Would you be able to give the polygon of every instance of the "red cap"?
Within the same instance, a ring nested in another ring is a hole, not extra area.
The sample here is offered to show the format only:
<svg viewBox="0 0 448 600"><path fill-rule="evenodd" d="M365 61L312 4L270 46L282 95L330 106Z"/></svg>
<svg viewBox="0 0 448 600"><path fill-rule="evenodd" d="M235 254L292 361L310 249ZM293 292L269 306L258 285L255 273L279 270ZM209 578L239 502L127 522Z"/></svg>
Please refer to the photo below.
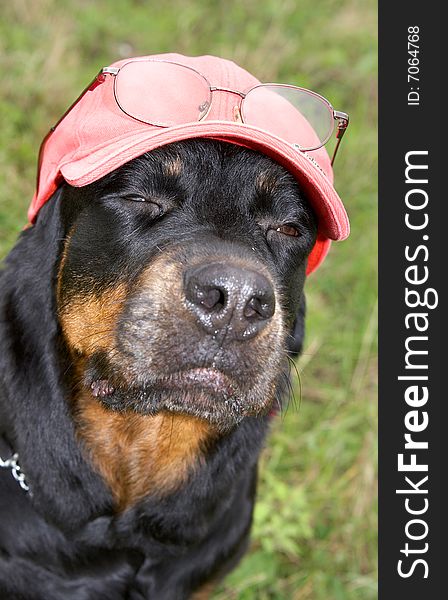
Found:
<svg viewBox="0 0 448 600"><path fill-rule="evenodd" d="M349 223L343 204L333 186L333 173L329 157L324 147L308 152L299 151L291 142L295 139L300 140L305 128L310 126L301 118L289 119L284 116L284 104L281 105L284 132L280 132L281 137L259 127L235 121L235 94L229 91L220 91L214 97L206 119L165 127L146 124L127 115L120 107L114 95L114 76L106 76L101 84L92 87L58 125L46 143L39 176L39 188L34 195L28 214L30 222L34 221L39 210L52 195L63 180L76 187L92 183L134 158L154 149L178 141L195 138L211 138L247 147L267 155L290 171L301 186L318 219L318 239L309 258L307 273L315 270L326 256L331 240L344 240L349 234ZM164 54L131 59L137 61L159 60L187 66L204 76L212 86L245 92L261 83L257 79L231 61L212 56L188 57L176 54ZM257 103L257 122L268 122L280 111L273 100L263 104ZM160 85L171 85L176 89L176 80L168 81L165 75ZM122 68L130 59L115 62L111 67ZM176 114L177 123L182 120L182 115ZM188 89L181 92L188 98ZM275 131L279 131L278 122Z"/></svg>

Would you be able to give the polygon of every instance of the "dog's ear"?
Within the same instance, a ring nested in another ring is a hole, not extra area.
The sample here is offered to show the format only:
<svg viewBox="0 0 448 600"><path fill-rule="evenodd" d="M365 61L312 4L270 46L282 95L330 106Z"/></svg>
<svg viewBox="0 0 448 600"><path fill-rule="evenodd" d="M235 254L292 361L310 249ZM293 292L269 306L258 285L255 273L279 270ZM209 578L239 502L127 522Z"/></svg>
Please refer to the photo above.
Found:
<svg viewBox="0 0 448 600"><path fill-rule="evenodd" d="M57 316L55 293L58 267L66 234L61 217L61 202L62 190L58 191L41 209L36 224L24 231L5 261L5 267L1 275L0 312L0 401L5 421L9 424L7 436L20 456L21 465L33 491L33 502L36 508L64 526L75 527L103 502L108 503L107 493L99 478L84 460L78 443L68 401L68 384L64 376L72 367L62 359L67 353L60 350L62 342Z"/></svg>
<svg viewBox="0 0 448 600"><path fill-rule="evenodd" d="M305 294L302 293L297 313L290 333L288 337L287 349L290 356L297 357L302 351L305 332L305 325L306 305Z"/></svg>

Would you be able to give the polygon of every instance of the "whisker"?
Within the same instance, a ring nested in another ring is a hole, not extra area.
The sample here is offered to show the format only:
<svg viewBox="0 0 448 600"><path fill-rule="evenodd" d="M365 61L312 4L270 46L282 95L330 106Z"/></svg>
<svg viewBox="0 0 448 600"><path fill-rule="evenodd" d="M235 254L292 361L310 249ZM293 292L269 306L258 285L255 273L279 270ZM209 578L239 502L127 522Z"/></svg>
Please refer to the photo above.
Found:
<svg viewBox="0 0 448 600"><path fill-rule="evenodd" d="M296 363L291 357L287 355L288 360L290 368L292 367L294 370L298 384L299 390L299 399L298 406L296 403L296 410L299 410L302 399L302 382L300 373L298 367ZM295 399L295 392L294 395L294 401ZM291 385L292 387L292 382Z"/></svg>

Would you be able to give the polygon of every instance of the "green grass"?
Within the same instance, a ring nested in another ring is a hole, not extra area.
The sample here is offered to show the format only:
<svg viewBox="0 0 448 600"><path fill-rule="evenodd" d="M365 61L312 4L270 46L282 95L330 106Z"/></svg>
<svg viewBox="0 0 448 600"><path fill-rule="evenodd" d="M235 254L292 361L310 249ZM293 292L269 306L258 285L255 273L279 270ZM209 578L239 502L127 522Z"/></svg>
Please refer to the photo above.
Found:
<svg viewBox="0 0 448 600"><path fill-rule="evenodd" d="M173 51L189 54L216 54L231 58L265 81L282 81L312 88L330 99L336 108L349 112L352 120L335 165L336 186L349 211L353 233L347 242L336 244L322 268L307 282L308 308L308 336L304 354L299 362L301 393L296 381L297 402L277 421L260 466L260 481L251 552L215 594L215 600L239 599L244 600L368 600L376 598L376 227L377 169L376 139L377 105L376 3L372 0L226 0L174 0L170 2L109 0L17 0L3 3L0 27L0 66L3 78L0 93L0 118L3 142L0 151L0 254L4 257L26 220L26 209L33 192L37 150L42 136L101 66L125 56Z"/></svg>

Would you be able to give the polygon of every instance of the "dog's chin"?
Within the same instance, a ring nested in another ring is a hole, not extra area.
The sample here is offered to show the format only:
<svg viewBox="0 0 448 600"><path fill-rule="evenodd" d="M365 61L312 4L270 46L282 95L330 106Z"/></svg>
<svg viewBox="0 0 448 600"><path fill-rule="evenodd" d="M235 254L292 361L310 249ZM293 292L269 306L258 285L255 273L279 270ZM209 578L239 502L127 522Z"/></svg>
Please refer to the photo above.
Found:
<svg viewBox="0 0 448 600"><path fill-rule="evenodd" d="M91 385L91 391L107 408L117 411L131 411L144 415L154 415L164 412L191 416L207 421L223 433L235 427L247 416L262 416L268 414L272 406L272 401L265 398L261 400L255 395L243 393L234 381L220 371L206 368L197 368L172 374L155 382L127 386L120 385L116 386L107 380L95 380Z"/></svg>

